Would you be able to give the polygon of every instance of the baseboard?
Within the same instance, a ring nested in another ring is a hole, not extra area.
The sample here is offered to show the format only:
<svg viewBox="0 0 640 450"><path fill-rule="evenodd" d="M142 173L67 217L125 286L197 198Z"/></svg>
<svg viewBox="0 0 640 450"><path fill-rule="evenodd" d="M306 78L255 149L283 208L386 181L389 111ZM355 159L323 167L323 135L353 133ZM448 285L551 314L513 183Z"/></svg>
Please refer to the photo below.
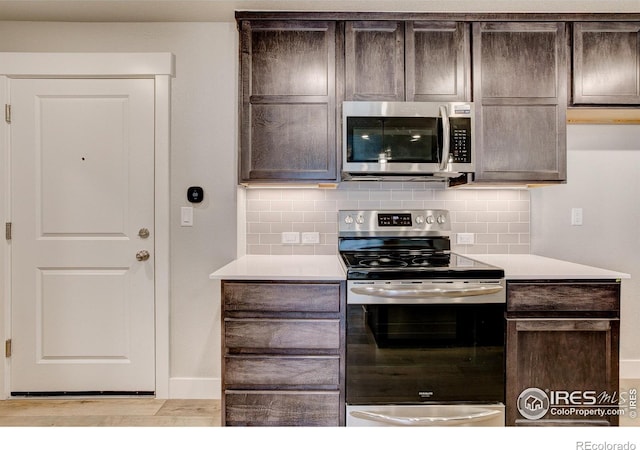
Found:
<svg viewBox="0 0 640 450"><path fill-rule="evenodd" d="M183 378L178 377L169 379L169 398L174 399L221 399L221 379L217 378Z"/></svg>
<svg viewBox="0 0 640 450"><path fill-rule="evenodd" d="M620 360L620 379L640 379L640 360Z"/></svg>

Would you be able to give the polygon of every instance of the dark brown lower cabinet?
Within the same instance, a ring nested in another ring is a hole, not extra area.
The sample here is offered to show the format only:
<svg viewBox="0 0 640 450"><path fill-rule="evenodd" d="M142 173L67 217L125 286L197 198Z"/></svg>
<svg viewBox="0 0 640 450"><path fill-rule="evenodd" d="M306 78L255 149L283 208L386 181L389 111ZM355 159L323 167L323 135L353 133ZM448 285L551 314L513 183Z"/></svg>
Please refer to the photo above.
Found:
<svg viewBox="0 0 640 450"><path fill-rule="evenodd" d="M520 426L614 426L618 425L619 365L619 321L620 283L616 281L536 281L508 282L507 289L506 407L506 424Z"/></svg>
<svg viewBox="0 0 640 450"><path fill-rule="evenodd" d="M222 338L223 350L222 373L222 426L344 426L344 379L345 305L344 282L254 281L233 281L222 280Z"/></svg>
<svg viewBox="0 0 640 450"><path fill-rule="evenodd" d="M340 394L336 391L302 391L268 390L244 391L226 390L225 395L225 426L340 426L340 421L338 411L340 407Z"/></svg>

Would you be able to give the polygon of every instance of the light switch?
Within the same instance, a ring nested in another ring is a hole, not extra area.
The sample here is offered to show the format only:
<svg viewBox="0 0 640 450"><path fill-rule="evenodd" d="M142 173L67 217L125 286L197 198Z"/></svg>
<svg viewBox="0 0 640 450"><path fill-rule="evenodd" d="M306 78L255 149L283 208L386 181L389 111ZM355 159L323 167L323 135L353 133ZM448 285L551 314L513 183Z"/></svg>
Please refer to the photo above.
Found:
<svg viewBox="0 0 640 450"><path fill-rule="evenodd" d="M186 226L190 227L193 226L193 207L181 207L181 226Z"/></svg>
<svg viewBox="0 0 640 450"><path fill-rule="evenodd" d="M572 208L571 211L571 225L575 226L579 226L583 225L583 209L581 208Z"/></svg>

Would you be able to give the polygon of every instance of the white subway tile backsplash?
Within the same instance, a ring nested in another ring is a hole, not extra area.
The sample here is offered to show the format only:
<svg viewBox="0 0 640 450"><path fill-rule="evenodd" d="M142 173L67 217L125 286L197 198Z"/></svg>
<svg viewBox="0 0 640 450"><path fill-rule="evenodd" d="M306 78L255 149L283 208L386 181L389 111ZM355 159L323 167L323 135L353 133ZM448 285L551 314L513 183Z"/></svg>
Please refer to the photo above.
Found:
<svg viewBox="0 0 640 450"><path fill-rule="evenodd" d="M488 190L466 190L444 189L439 185L427 183L379 182L349 182L340 184L337 190L313 189L250 189L246 190L247 254L336 254L338 241L337 212L342 209L447 209L451 211L452 241L453 250L462 253L480 254L491 253L529 253L530 235L530 197L528 191L492 189ZM281 233L286 231L305 232L319 232L320 244L281 244ZM467 232L475 234L475 245L456 245L454 233Z"/></svg>

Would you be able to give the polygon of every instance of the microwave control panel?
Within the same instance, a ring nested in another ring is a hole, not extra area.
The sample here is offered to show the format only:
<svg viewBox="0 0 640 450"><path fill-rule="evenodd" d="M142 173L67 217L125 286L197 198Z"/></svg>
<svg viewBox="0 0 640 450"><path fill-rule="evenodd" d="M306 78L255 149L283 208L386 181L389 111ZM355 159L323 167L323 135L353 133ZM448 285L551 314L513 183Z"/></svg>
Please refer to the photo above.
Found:
<svg viewBox="0 0 640 450"><path fill-rule="evenodd" d="M455 163L471 163L471 147L472 143L471 134L471 120L468 118L462 118L450 117L450 132L451 136L450 145L450 153L451 161Z"/></svg>

